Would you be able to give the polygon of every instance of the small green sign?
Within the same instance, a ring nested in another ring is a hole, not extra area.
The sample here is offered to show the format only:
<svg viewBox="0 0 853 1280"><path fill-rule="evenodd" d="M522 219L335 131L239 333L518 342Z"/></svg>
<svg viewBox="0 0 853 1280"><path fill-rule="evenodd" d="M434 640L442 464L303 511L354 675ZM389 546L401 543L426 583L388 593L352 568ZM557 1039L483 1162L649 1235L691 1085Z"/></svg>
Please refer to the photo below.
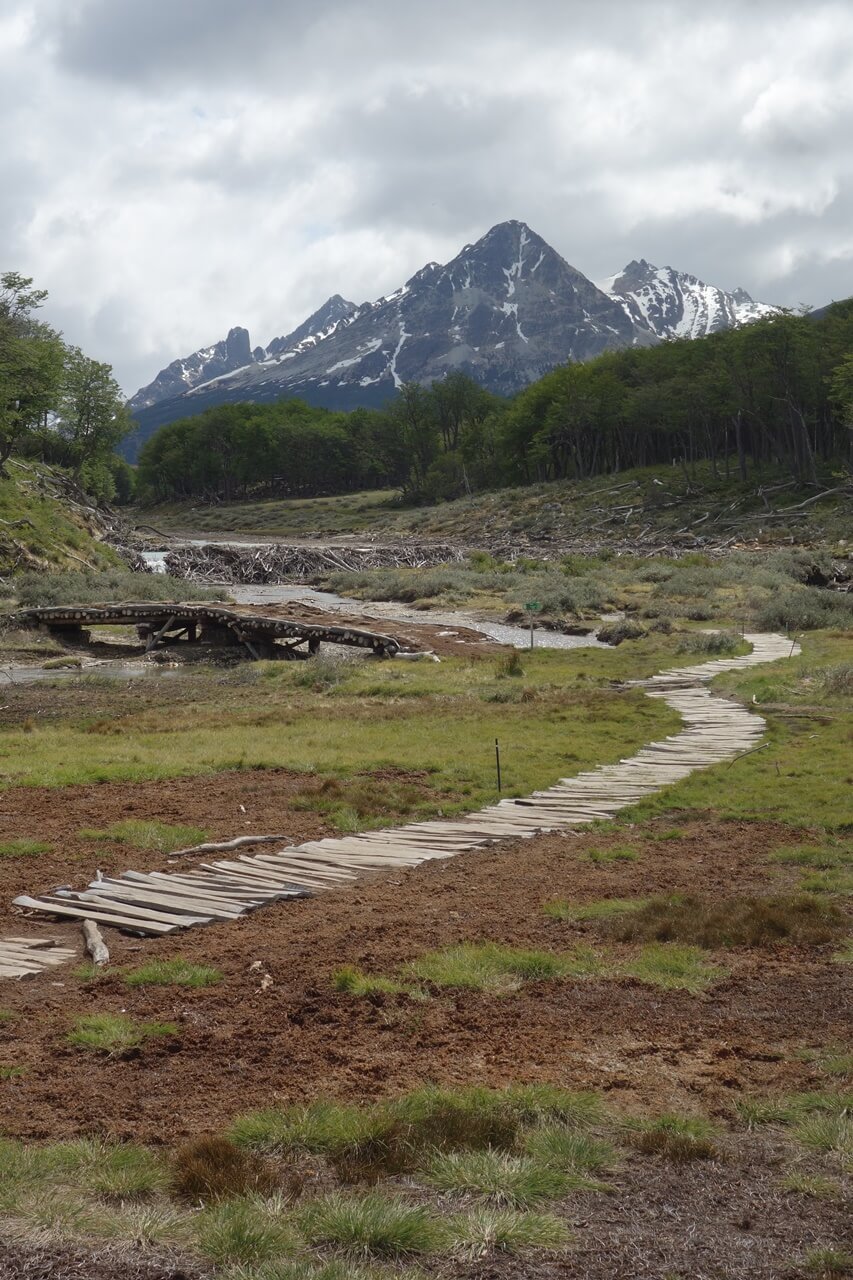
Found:
<svg viewBox="0 0 853 1280"><path fill-rule="evenodd" d="M528 602L524 605L525 610L532 612L540 611L542 608L541 602L532 601Z"/></svg>

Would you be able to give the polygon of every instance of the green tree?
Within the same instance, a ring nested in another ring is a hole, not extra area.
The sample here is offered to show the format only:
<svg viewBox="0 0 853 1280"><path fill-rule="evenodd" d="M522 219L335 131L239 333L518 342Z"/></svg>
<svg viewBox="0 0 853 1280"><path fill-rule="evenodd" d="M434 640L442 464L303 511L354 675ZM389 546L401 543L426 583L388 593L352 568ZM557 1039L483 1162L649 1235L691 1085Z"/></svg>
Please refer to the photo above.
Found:
<svg viewBox="0 0 853 1280"><path fill-rule="evenodd" d="M56 429L67 445L70 463L78 480L98 497L111 497L111 474L107 462L117 445L131 429L132 423L120 388L112 375L111 366L87 357L77 347L67 347L61 390L57 410Z"/></svg>
<svg viewBox="0 0 853 1280"><path fill-rule="evenodd" d="M64 347L60 336L48 326L36 320L32 314L48 296L44 291L31 289L32 280L13 272L0 274L0 474L14 448L25 435L44 423L56 403L62 380Z"/></svg>

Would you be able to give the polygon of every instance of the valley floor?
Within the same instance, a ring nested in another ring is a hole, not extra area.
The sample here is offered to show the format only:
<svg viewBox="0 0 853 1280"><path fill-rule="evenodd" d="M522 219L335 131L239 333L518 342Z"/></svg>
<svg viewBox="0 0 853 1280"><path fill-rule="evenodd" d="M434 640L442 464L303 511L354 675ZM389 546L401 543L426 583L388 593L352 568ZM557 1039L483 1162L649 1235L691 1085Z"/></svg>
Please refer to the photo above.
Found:
<svg viewBox="0 0 853 1280"><path fill-rule="evenodd" d="M109 934L113 962L104 972L77 965L0 988L0 1277L293 1280L377 1277L765 1280L846 1275L850 1144L850 776L849 632L806 634L801 657L717 679L717 685L767 718L769 749L695 775L609 823L469 853L156 942ZM667 708L609 682L697 658L677 655L678 637L655 634L613 649L522 655L520 675L499 654L437 666L265 664L231 670L201 669L131 686L86 680L4 690L0 872L3 911L17 891L87 880L96 868L176 869L168 851L200 840L268 830L295 840L477 806L494 795L489 752L496 731L508 743L509 789L521 794L675 729ZM285 1202L246 1197L204 1207L173 1192L175 1148L210 1132L234 1137L280 1189ZM392 1160L396 1120L376 1139L383 1107L418 1111L405 1162ZM782 905L779 931L738 933L734 923L769 898ZM393 1243L374 1221L378 1213L416 1214L419 1233ZM674 933L641 931L648 899L664 917L695 901ZM3 929L76 939L76 929L8 916ZM702 934L703 904L722 904L733 937ZM448 1124L445 1157L417 1145L420 1125ZM73 1039L92 1016L120 1035L87 1048ZM483 1115L503 1119L484 1135ZM820 926L798 933L800 916Z"/></svg>

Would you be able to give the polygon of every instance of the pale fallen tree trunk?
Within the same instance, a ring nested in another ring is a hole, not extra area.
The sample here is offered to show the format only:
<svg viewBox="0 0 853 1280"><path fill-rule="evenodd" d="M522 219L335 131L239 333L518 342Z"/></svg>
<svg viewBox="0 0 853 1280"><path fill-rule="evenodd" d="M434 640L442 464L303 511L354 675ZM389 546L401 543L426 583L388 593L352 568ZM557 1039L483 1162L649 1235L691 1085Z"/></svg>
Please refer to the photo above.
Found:
<svg viewBox="0 0 853 1280"><path fill-rule="evenodd" d="M91 957L95 965L101 965L109 963L109 952L102 935L97 925L94 921L87 919L83 921L82 928L87 951Z"/></svg>
<svg viewBox="0 0 853 1280"><path fill-rule="evenodd" d="M289 836L285 834L270 834L258 836L241 836L225 842L210 842L175 851L168 856L174 858L196 854L230 850L249 845L253 845L290 840Z"/></svg>

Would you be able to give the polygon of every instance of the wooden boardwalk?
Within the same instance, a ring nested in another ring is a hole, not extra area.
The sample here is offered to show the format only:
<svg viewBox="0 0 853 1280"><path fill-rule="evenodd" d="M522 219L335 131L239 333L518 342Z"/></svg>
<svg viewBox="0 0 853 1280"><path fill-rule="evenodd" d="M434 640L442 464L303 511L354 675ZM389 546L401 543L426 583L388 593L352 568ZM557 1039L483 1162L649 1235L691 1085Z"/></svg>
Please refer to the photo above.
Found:
<svg viewBox="0 0 853 1280"><path fill-rule="evenodd" d="M705 683L718 673L779 660L799 651L796 645L780 635L747 635L753 651L745 656L664 671L646 681L631 682L678 711L685 725L680 732L646 746L629 758L566 779L522 799L507 799L460 818L411 823L397 828L308 842L280 850L213 861L182 873L146 873L129 871L118 877L98 878L81 891L63 890L37 897L16 897L15 905L66 921L89 919L133 934L160 936L202 924L233 919L270 902L313 894L352 883L365 873L416 865L428 859L450 857L504 840L531 837L611 818L620 810L689 775L695 769L720 763L755 748L764 732L765 720L741 705L712 694Z"/></svg>
<svg viewBox="0 0 853 1280"><path fill-rule="evenodd" d="M400 643L391 636L361 628L313 623L267 616L214 605L172 604L152 602L91 606L34 607L19 611L11 617L9 624L20 627L41 627L61 634L78 633L91 626L136 626L146 638L147 647L183 640L198 640L243 645L252 657L288 656L303 657L316 652L322 642L368 649L381 656L392 657L400 650ZM297 653L297 646L304 643L307 651Z"/></svg>

